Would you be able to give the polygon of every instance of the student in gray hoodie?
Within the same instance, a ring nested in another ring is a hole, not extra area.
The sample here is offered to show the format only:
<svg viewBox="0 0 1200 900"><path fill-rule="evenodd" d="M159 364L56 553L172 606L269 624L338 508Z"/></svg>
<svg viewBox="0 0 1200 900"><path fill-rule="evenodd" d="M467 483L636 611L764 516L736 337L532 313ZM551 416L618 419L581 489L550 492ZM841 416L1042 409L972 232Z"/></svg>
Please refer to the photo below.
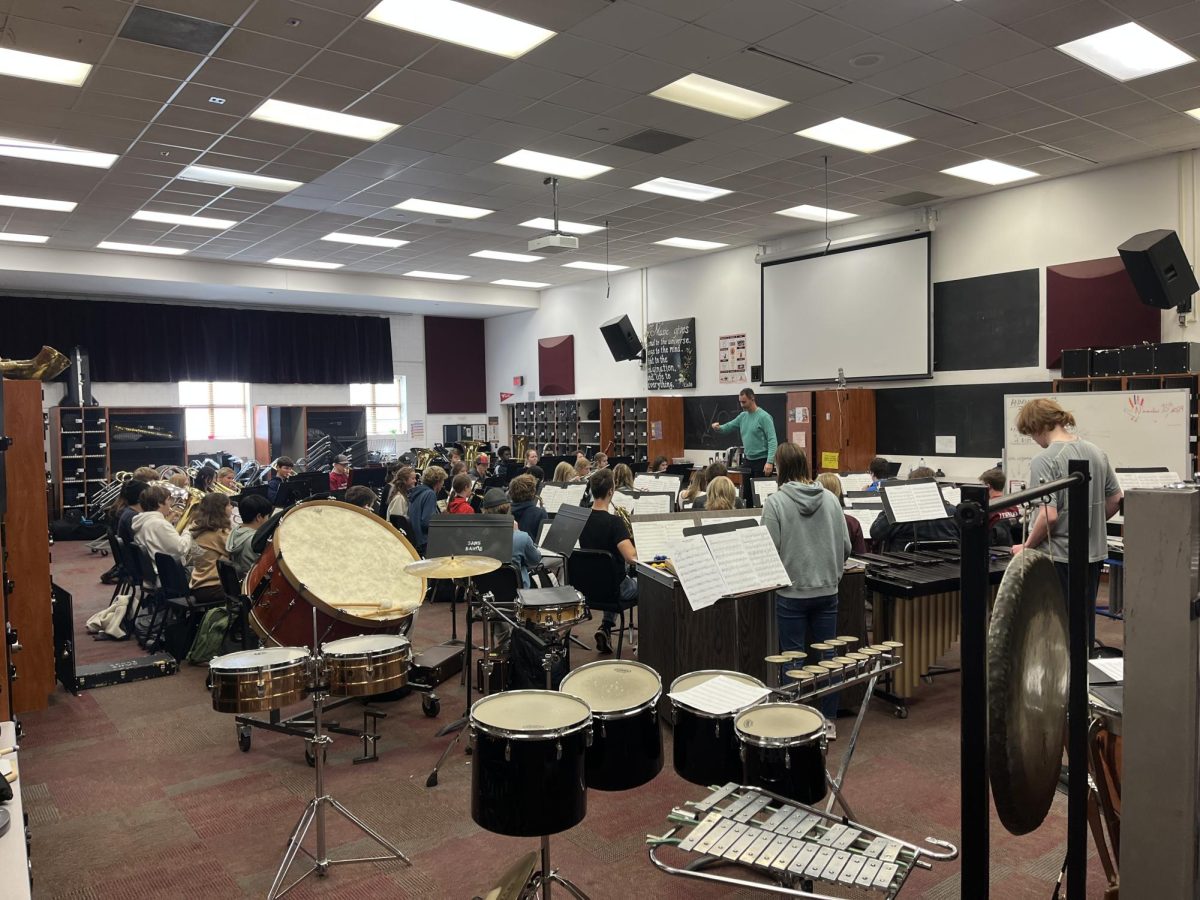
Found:
<svg viewBox="0 0 1200 900"><path fill-rule="evenodd" d="M775 461L779 490L768 497L764 507L762 520L778 550L792 584L775 592L781 651L804 650L806 642L821 642L836 635L838 591L844 564L851 552L850 538L843 513L835 497L812 479L804 450L794 443L781 443L776 450ZM822 699L822 710L832 727L837 708L837 694L831 694Z"/></svg>

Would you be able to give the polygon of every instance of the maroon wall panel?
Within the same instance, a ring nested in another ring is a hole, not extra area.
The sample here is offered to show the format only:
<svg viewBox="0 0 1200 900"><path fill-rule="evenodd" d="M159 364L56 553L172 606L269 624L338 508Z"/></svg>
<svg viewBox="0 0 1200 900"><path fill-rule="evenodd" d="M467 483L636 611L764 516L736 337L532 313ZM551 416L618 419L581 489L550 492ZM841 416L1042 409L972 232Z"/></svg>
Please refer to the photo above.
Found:
<svg viewBox="0 0 1200 900"><path fill-rule="evenodd" d="M484 320L434 317L426 316L424 322L427 414L472 414L485 412L487 408L484 333Z"/></svg>
<svg viewBox="0 0 1200 900"><path fill-rule="evenodd" d="M538 339L539 380L539 393L543 396L573 395L575 391L574 335Z"/></svg>
<svg viewBox="0 0 1200 900"><path fill-rule="evenodd" d="M1108 258L1047 267L1046 364L1048 368L1060 368L1063 349L1107 348L1160 340L1160 311L1141 302L1120 258Z"/></svg>

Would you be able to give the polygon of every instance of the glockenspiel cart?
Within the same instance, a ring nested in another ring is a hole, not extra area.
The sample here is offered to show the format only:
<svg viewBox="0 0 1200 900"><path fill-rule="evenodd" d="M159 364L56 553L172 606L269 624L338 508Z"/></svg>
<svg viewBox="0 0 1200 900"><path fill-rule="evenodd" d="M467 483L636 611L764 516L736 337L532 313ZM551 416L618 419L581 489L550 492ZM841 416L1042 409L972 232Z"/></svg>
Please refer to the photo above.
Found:
<svg viewBox="0 0 1200 900"><path fill-rule="evenodd" d="M822 881L843 889L852 887L888 898L896 898L914 867L932 869L932 863L953 860L959 855L956 846L933 837L924 840L935 849L908 843L853 821L758 788L730 783L712 791L705 799L674 808L667 818L673 827L665 836L647 836L649 861L667 874L736 886L763 893L818 900L840 900L815 889L814 884ZM766 880L755 881L706 871L717 865L737 865ZM663 861L657 854L666 845L695 857L677 867Z"/></svg>

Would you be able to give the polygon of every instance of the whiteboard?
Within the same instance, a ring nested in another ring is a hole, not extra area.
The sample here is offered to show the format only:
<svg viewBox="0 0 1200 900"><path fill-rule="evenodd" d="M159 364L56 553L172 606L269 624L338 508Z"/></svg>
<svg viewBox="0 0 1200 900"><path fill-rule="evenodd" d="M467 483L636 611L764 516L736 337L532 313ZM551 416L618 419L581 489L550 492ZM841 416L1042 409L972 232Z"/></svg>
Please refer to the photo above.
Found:
<svg viewBox="0 0 1200 900"><path fill-rule="evenodd" d="M1190 477L1190 393L1185 390L1161 390L1157 391L1122 391L1082 393L1005 395L1005 474L1011 488L1013 481L1028 482L1031 459L1042 450L1031 438L1019 434L1016 427L1016 416L1028 400L1045 397L1055 400L1065 409L1072 413L1079 424L1073 431L1105 451L1113 467L1135 467L1144 468L1164 466L1184 477Z"/></svg>

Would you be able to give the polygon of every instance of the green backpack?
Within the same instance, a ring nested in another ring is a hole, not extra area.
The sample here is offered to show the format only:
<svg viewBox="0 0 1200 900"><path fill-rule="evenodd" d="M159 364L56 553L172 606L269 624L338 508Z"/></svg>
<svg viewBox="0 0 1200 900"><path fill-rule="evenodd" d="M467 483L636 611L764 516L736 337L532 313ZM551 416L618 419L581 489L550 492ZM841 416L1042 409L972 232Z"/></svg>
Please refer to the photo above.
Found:
<svg viewBox="0 0 1200 900"><path fill-rule="evenodd" d="M222 606L208 610L205 614L187 656L187 660L193 664L205 664L221 653L232 617L229 611Z"/></svg>

